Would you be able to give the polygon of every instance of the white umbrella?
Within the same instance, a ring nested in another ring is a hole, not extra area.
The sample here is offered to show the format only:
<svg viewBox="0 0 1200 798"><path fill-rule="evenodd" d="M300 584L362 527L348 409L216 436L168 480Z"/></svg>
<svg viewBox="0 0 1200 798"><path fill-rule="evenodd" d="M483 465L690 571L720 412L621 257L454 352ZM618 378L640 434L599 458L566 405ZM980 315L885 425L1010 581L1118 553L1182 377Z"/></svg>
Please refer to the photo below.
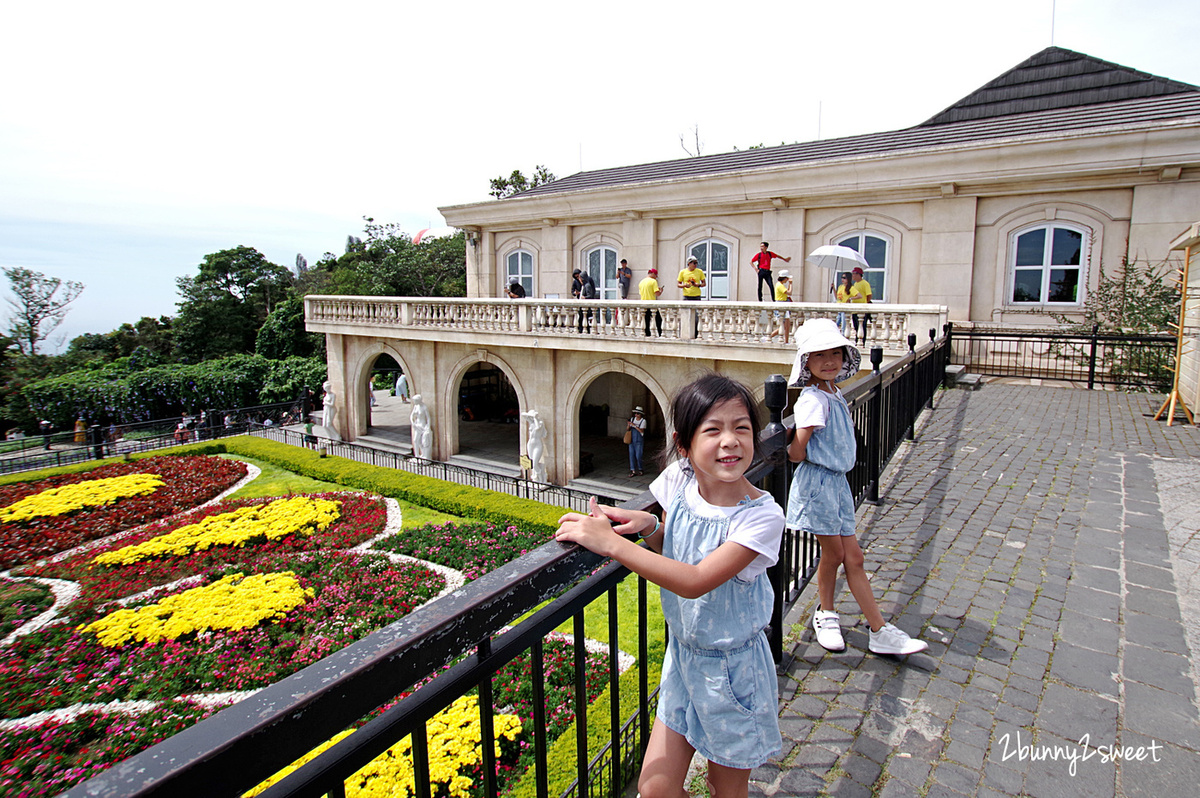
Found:
<svg viewBox="0 0 1200 798"><path fill-rule="evenodd" d="M818 267L832 270L837 272L850 271L857 265L867 269L869 265L865 258L857 251L848 247L837 245L820 246L807 256L806 262L814 264Z"/></svg>

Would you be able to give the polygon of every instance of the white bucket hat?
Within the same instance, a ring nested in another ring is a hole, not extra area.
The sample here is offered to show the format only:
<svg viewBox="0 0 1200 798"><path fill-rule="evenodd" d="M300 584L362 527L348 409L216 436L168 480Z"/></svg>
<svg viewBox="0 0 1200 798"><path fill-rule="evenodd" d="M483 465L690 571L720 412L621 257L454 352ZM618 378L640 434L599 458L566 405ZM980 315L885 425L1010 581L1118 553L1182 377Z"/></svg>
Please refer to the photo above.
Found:
<svg viewBox="0 0 1200 798"><path fill-rule="evenodd" d="M812 377L807 365L809 353L824 351L844 346L847 356L835 382L841 382L853 376L858 372L861 361L861 354L854 344L843 335L834 321L826 318L810 318L796 331L797 354L788 381L789 385L806 386Z"/></svg>

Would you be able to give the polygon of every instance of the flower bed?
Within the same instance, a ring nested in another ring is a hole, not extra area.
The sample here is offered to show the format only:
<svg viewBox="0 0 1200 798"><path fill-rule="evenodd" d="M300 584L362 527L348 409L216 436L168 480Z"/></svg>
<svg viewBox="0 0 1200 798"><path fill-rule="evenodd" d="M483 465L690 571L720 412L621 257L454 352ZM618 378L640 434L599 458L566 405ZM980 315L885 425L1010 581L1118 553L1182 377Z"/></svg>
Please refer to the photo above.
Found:
<svg viewBox="0 0 1200 798"><path fill-rule="evenodd" d="M105 465L91 471L57 476L37 481L0 486L0 508L7 508L45 491L86 482L135 474L156 474L164 483L149 494L128 496L108 505L83 507L73 512L0 524L0 570L69 550L81 544L161 518L208 501L235 483L247 473L245 463L215 458L163 456Z"/></svg>
<svg viewBox="0 0 1200 798"><path fill-rule="evenodd" d="M350 548L377 537L387 524L388 508L377 496L343 493L301 497L312 521L280 527L276 522L296 516L294 512L271 513L270 507L295 509L288 498L225 502L149 523L137 531L49 561L28 561L137 525L147 513L165 514L165 508L152 506L164 491L218 481L212 474L237 461L197 458L153 458L130 464L128 473L160 473L165 484L149 496L123 498L103 512L87 508L34 522L58 521L61 527L42 526L39 545L12 548L11 557L28 563L13 574L66 580L78 585L78 597L59 609L56 622L17 638L0 652L0 718L14 719L45 711L56 711L55 719L0 730L0 794L41 795L58 793L213 713L180 697L252 690L266 686L338 650L413 610L443 589L444 577L423 565ZM488 524L461 524L408 531L376 546L462 570L472 579L541 543L541 538ZM496 712L513 716L523 729L515 741L507 734L499 777L506 783L530 761L533 705L528 654L507 665L494 679ZM574 713L574 663L569 644L548 640L545 647L547 730L552 739L570 724ZM236 591L215 602L209 593L288 572L305 600L266 607L257 619L236 619L244 604ZM131 626L112 620L141 617L156 625L165 611L181 603L193 611L186 626L130 639ZM364 772L363 790L403 778L405 753L396 747ZM202 534L179 547L171 534L186 526L227 529L230 514L242 511L249 524L233 537ZM98 470L32 486L0 488L0 503L6 506L51 487L88 481ZM463 750L446 784L478 794L480 769ZM586 684L589 702L605 688L606 657L588 654ZM77 714L78 706L133 701L107 711ZM122 634L103 639L94 625L106 619ZM149 469L152 460L179 466L185 459L192 473L166 467ZM196 493L180 489L180 507L194 506ZM31 611L14 598L10 603L26 619ZM108 524L100 517L106 511L126 520ZM33 595L48 603L49 592L36 587ZM105 557L119 549L139 556Z"/></svg>
<svg viewBox="0 0 1200 798"><path fill-rule="evenodd" d="M43 586L0 579L0 640L11 632L42 612L52 604L53 596L50 590Z"/></svg>
<svg viewBox="0 0 1200 798"><path fill-rule="evenodd" d="M503 527L485 522L429 525L406 531L404 535L396 536L377 544L376 548L435 562L460 570L469 581L513 559L546 542L545 538L536 532L523 531L511 526Z"/></svg>

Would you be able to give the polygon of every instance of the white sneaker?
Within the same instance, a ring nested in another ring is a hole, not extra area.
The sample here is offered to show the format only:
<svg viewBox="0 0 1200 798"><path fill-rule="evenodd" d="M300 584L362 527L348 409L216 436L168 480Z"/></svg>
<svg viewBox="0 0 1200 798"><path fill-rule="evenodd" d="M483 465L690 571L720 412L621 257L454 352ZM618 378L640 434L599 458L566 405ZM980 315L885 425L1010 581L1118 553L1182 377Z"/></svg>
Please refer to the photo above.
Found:
<svg viewBox="0 0 1200 798"><path fill-rule="evenodd" d="M812 622L818 644L827 650L836 652L845 651L845 643L840 630L840 622L838 614L832 611L824 611L818 608L814 612Z"/></svg>
<svg viewBox="0 0 1200 798"><path fill-rule="evenodd" d="M923 651L928 648L928 644L922 640L912 638L906 633L890 623L886 623L877 631L870 631L869 636L869 651L878 654L907 655Z"/></svg>

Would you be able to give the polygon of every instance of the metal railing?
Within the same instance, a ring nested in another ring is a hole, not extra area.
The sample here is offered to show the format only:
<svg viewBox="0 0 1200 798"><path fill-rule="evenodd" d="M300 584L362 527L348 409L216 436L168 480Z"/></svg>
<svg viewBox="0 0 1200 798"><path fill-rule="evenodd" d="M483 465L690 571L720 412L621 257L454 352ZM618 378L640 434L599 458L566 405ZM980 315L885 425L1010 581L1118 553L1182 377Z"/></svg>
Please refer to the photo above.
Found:
<svg viewBox="0 0 1200 798"><path fill-rule="evenodd" d="M93 425L82 431L70 431L20 438L0 444L0 474L42 469L99 459L167 448L189 443L244 434L252 425L260 425L268 421L275 425L296 423L300 415L300 403L294 401L227 410L209 411L203 416L195 415L191 426L178 430L182 417L177 417L109 426Z"/></svg>
<svg viewBox="0 0 1200 798"><path fill-rule="evenodd" d="M1123 334L1101 333L1096 325L1089 334L1075 334L1054 330L1022 330L977 327L970 329L955 327L951 330L951 364L965 365L970 372L988 376L1037 378L1086 384L1089 390L1101 385L1141 388L1155 392L1165 392L1170 389L1176 340L1173 334Z"/></svg>
<svg viewBox="0 0 1200 798"><path fill-rule="evenodd" d="M552 742L546 735L544 638L568 619L573 621L574 707L577 735L575 784L566 795L619 797L647 743L655 696L648 683L647 583L637 578L637 709L630 717L621 718L617 654L620 618L617 587L630 573L623 567L573 545L550 542L412 613L66 792L65 797L239 795L411 688L412 692L264 792L263 796L345 796L345 780L411 733L416 795L428 798L430 791L426 722L460 696L477 691L482 740L492 740L493 683L499 668L528 652L533 704L533 777L538 797L548 798L547 753ZM910 336L910 353L880 372L881 351L871 353L875 371L847 391L861 439L871 450L849 476L857 501L877 497L880 470L938 389L947 351L944 337L918 349ZM786 461L787 432L782 414L789 398L785 380L777 375L767 381L764 399L771 417L762 435L763 456L746 475L784 505L791 471ZM816 568L815 545L806 533L787 531L779 563L769 571L777 595L769 637L777 660L781 657L784 612L798 598ZM608 627L595 635L607 640L609 704L605 706L588 705L585 687L585 608L602 595L608 601ZM587 713L594 710L608 713L608 742L593 756L587 747ZM482 792L490 798L499 794L492 745L483 745ZM648 492L622 505L630 509L660 510ZM532 614L510 629L506 626L531 610Z"/></svg>

